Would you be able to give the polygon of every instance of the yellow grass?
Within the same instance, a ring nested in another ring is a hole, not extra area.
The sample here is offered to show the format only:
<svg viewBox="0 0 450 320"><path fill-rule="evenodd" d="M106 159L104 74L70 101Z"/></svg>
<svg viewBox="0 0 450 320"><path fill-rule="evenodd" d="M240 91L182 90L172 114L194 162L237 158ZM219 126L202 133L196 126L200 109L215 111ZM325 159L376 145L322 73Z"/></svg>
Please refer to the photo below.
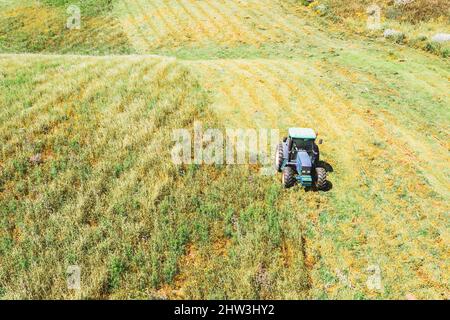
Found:
<svg viewBox="0 0 450 320"><path fill-rule="evenodd" d="M449 61L411 48L378 42L343 32L337 24L327 29L315 17L291 1L253 1L136 0L115 2L111 29L104 31L112 53L122 44L141 54L165 52L188 59L152 56L0 55L0 138L2 143L0 163L0 298L279 298L292 299L321 298L374 298L403 299L409 294L421 299L448 299L449 277L450 148ZM333 166L329 176L333 188L327 192L308 192L298 187L282 191L278 177L259 176L259 166L174 166L170 161L171 133L174 128L191 128L195 120L212 127L287 129L296 126L315 128L325 143L321 147L321 158ZM87 52L73 43L86 44L86 36L103 28L105 17L93 17L87 33L71 34L53 51ZM22 31L30 34L43 29L36 16L53 16L56 9L44 8L10 9L13 17L29 12L32 17ZM82 267L82 291L71 291L66 288L65 269L74 263ZM374 290L366 286L372 264L380 267L382 290ZM29 158L38 153L43 157L41 164L32 164Z"/></svg>
<svg viewBox="0 0 450 320"><path fill-rule="evenodd" d="M116 13L119 17L129 37L140 52L145 52L162 47L171 47L207 45L211 43L236 46L245 44L260 45L265 42L280 42L289 39L299 40L307 29L299 19L295 19L295 15L287 15L283 7L278 3L282 1L229 1L217 0L205 1L183 0L160 0L154 1L135 0L131 1L120 1L115 8Z"/></svg>

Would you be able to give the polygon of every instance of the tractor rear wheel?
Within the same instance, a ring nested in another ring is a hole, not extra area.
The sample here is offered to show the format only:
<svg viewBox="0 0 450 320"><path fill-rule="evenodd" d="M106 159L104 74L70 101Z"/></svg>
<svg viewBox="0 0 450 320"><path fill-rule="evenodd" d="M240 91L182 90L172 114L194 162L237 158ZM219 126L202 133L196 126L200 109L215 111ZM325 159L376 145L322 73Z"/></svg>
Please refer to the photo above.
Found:
<svg viewBox="0 0 450 320"><path fill-rule="evenodd" d="M275 153L275 160L274 165L276 171L277 169L277 172L281 172L281 167L283 163L283 147L281 143L277 145Z"/></svg>
<svg viewBox="0 0 450 320"><path fill-rule="evenodd" d="M317 189L321 190L325 189L325 188L327 184L326 177L327 179L327 173L325 169L321 167L317 167L316 170L316 180L315 185Z"/></svg>
<svg viewBox="0 0 450 320"><path fill-rule="evenodd" d="M282 183L285 188L290 188L294 186L296 182L295 173L294 169L290 167L285 167L283 170L282 179Z"/></svg>

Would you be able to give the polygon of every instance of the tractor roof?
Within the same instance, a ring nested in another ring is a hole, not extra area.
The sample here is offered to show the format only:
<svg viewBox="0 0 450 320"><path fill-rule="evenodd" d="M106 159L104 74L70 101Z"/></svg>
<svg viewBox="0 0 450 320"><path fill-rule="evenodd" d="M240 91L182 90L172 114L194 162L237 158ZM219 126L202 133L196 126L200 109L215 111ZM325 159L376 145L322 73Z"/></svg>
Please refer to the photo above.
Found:
<svg viewBox="0 0 450 320"><path fill-rule="evenodd" d="M309 128L290 128L288 132L290 137L292 138L305 139L316 139L316 134L314 130Z"/></svg>

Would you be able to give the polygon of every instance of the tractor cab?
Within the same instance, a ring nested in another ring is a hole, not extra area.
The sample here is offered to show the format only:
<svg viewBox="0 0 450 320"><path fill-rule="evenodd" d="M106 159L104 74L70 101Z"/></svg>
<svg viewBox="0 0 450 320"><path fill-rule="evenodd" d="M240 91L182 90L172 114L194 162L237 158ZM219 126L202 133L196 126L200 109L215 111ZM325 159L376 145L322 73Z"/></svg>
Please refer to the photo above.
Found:
<svg viewBox="0 0 450 320"><path fill-rule="evenodd" d="M283 185L286 187L291 187L297 182L306 187L316 186L318 188L324 188L325 184L326 173L323 168L318 167L319 159L319 148L316 142L317 135L314 130L307 128L289 128L288 135L277 147L275 158L275 166L276 170L283 173ZM318 144L321 144L321 139Z"/></svg>
<svg viewBox="0 0 450 320"><path fill-rule="evenodd" d="M305 151L308 155L312 155L314 151L315 147L316 134L313 129L305 128L290 128L288 132L288 139L287 137L288 146L287 150L289 153L286 158L290 161L295 161L297 157L299 151Z"/></svg>

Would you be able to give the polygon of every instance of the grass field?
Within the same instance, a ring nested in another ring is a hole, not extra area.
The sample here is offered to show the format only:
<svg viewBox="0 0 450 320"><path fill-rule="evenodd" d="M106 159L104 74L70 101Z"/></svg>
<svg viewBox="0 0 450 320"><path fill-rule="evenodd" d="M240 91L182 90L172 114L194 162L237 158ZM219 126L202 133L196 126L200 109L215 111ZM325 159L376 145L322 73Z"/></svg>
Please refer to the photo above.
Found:
<svg viewBox="0 0 450 320"><path fill-rule="evenodd" d="M322 22L327 28L333 28L333 24L339 24L347 29L348 31L376 39L389 42L395 42L415 48L421 49L427 52L447 58L450 56L450 45L448 41L439 43L432 40L435 35L439 33L450 33L450 27L449 21L450 17L450 8L447 0L412 0L402 1L380 0L375 1L367 0L356 0L352 1L340 0L318 0L307 6L319 16L323 17ZM369 6L377 6L380 13L379 22L382 31L387 29L395 30L401 34L387 39L380 38L380 31L368 30L367 25L368 18L367 11Z"/></svg>
<svg viewBox="0 0 450 320"><path fill-rule="evenodd" d="M359 299L449 299L450 127L450 67L448 58L346 31L340 25L330 25L297 1L153 0L84 1L81 8L82 26L80 30L65 29L67 1L44 1L0 2L0 298L98 298ZM259 175L259 165L239 166L173 165L170 158L172 129L192 128L194 121L202 121L205 127L230 128L278 128L284 132L290 126L313 127L324 141L320 156L334 168L328 176L333 188L326 192L308 192L298 187L288 191L281 189L279 177ZM66 267L78 264L82 269L82 288L78 291L66 289ZM374 290L367 286L373 265L380 269L382 289Z"/></svg>

